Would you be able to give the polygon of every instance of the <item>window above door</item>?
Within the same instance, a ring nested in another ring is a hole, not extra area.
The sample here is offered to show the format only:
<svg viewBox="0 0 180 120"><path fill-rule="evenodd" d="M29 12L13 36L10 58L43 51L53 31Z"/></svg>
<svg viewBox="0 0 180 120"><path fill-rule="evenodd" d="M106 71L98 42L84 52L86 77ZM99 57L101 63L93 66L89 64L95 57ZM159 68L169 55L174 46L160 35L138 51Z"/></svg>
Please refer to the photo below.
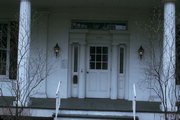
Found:
<svg viewBox="0 0 180 120"><path fill-rule="evenodd" d="M80 29L95 30L112 30L123 31L128 30L127 23L127 22L116 21L108 22L104 21L106 22L100 21L99 22L93 21L84 21L76 20L72 20L71 25L71 29Z"/></svg>

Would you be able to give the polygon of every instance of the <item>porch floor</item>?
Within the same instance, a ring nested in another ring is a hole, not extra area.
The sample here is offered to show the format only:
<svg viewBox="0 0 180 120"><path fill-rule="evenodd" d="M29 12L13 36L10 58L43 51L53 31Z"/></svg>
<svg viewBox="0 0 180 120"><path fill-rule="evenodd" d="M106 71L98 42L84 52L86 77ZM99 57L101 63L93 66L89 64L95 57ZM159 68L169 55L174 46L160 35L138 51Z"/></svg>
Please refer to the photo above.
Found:
<svg viewBox="0 0 180 120"><path fill-rule="evenodd" d="M73 98L69 98L67 99L61 99L61 105L60 109L65 110L76 110L95 111L108 111L127 112L132 112L132 101L125 100L121 99L116 100L106 99L93 99L89 98L83 99ZM55 99L53 98L31 98L31 105L29 106L30 108L43 109L55 109ZM137 101L136 105L137 111L138 112L157 112L155 113L161 112L160 107L160 102L155 102L141 101ZM13 100L15 100L11 97L3 97L5 98L0 97L0 107L8 107L6 106L12 105Z"/></svg>
<svg viewBox="0 0 180 120"><path fill-rule="evenodd" d="M64 110L68 109L69 110L78 110L95 111L114 111L131 112L132 110L132 101L129 101L121 99L116 100L106 99L82 99L74 98L70 98L68 99L62 99L61 105L61 109ZM160 104L159 102L151 102L137 101L137 111L140 112L161 112L160 107L159 108Z"/></svg>

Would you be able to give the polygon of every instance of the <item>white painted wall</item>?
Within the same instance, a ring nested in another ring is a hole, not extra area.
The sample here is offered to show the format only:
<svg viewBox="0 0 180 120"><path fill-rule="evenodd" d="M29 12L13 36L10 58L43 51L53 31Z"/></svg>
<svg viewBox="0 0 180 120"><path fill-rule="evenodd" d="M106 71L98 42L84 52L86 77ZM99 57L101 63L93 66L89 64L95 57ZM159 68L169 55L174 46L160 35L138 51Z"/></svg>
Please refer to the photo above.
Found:
<svg viewBox="0 0 180 120"><path fill-rule="evenodd" d="M71 19L92 20L117 20L128 21L128 26L129 30L128 31L130 35L130 41L129 45L130 47L128 56L130 60L126 62L129 64L129 76L127 80L126 88L126 99L132 100L132 86L134 82L137 87L137 100L148 100L150 92L145 86L139 85L144 79L144 70L143 72L146 57L148 56L147 48L148 44L143 31L136 23L142 23L149 16L149 12L145 10L124 9L110 8L105 9L91 8L70 8L66 9L64 8L62 9L52 9L45 11L39 11L37 16L35 16L35 21L32 30L32 45L31 45L33 56L36 51L36 47L40 50L45 54L46 52L45 58L47 62L47 69L52 68L50 74L47 79L47 80L42 83L38 89L37 87L38 93L34 97L47 97L54 98L57 85L60 79L62 82L61 94L63 98L68 98L68 90L67 86L68 80L68 49L69 33L71 25ZM141 44L145 50L145 55L143 60L140 60L137 51ZM60 55L56 59L53 49L56 43L58 43L61 49ZM11 18L12 14L7 12L5 15L3 11L0 17L0 20L6 18Z"/></svg>

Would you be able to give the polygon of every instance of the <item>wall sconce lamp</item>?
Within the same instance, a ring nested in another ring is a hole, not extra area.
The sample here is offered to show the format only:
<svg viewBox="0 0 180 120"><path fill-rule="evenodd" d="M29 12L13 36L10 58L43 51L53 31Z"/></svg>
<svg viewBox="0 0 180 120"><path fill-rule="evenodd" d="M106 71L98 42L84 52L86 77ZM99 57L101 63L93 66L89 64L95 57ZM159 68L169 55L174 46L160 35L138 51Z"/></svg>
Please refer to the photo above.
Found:
<svg viewBox="0 0 180 120"><path fill-rule="evenodd" d="M57 58L57 56L58 56L60 52L60 48L58 44L58 42L54 47L54 52Z"/></svg>
<svg viewBox="0 0 180 120"><path fill-rule="evenodd" d="M142 46L140 46L139 50L138 48L138 53L140 57L141 60L144 54L144 50Z"/></svg>

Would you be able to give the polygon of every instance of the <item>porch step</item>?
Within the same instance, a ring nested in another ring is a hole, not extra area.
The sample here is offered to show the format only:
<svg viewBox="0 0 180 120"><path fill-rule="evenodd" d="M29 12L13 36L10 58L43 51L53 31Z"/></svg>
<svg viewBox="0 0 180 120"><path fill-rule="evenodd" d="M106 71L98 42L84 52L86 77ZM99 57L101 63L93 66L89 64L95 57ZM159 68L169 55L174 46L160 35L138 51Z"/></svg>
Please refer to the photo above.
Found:
<svg viewBox="0 0 180 120"><path fill-rule="evenodd" d="M127 113L115 112L95 111L82 111L78 110L80 111L76 110L61 110L58 115L59 120L133 120L133 118L132 113ZM137 120L139 120L137 116L136 119Z"/></svg>

